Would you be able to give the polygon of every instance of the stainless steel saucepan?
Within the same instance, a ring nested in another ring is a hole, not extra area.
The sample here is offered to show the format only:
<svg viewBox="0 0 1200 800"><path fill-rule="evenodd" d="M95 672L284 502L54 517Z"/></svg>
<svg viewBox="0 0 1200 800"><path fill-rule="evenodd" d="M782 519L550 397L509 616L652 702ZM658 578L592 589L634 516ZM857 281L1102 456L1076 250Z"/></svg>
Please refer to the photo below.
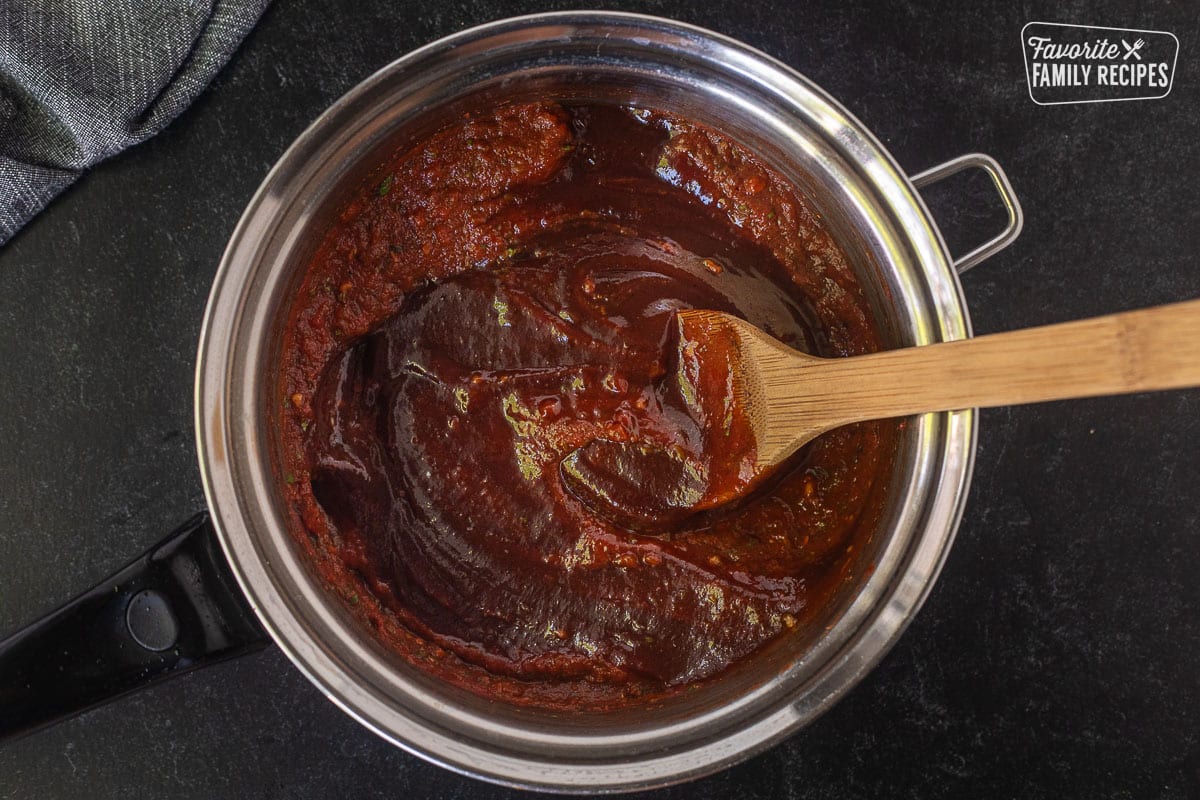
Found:
<svg viewBox="0 0 1200 800"><path fill-rule="evenodd" d="M674 111L725 132L759 154L807 194L849 256L891 346L909 346L968 337L971 329L957 274L1009 244L1022 227L1019 206L1000 167L986 155L968 155L914 176L906 175L871 133L836 101L794 70L737 41L681 23L633 14L573 12L502 20L445 38L392 63L333 104L284 154L253 197L232 237L214 283L201 337L196 380L196 433L211 522L200 516L114 578L0 645L0 733L20 733L138 686L267 641L258 625L333 702L386 740L451 769L500 783L565 792L638 790L698 777L747 758L812 720L843 695L887 653L930 591L959 524L975 454L976 414L972 411L923 415L905 427L882 521L856 581L846 585L817 625L788 637L698 689L651 709L567 714L510 707L443 684L392 656L322 588L292 544L277 478L276 372L283 322L307 259L336 208L382 158L467 108L496 102L551 97L619 102ZM1005 231L957 261L950 255L917 189L968 166L989 172L1010 218Z"/></svg>

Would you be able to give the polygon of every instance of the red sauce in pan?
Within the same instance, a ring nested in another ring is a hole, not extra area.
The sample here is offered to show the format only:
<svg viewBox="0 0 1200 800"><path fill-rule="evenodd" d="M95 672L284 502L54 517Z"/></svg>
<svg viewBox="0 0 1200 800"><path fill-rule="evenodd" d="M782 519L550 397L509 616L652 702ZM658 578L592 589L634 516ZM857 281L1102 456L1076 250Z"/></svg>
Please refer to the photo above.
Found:
<svg viewBox="0 0 1200 800"><path fill-rule="evenodd" d="M324 581L400 656L437 676L487 696L546 707L601 708L660 697L716 675L794 628L809 625L854 569L878 518L896 423L870 423L840 429L815 441L753 495L714 510L665 518L640 514L639 497L688 488L648 470L631 485L600 486L627 515L599 516L577 497L564 476L596 440L683 458L713 481L734 480L740 459L753 452L731 408L721 425L700 417L671 375L677 368L674 311L703 307L740 315L795 348L831 357L878 350L881 340L845 256L796 189L744 148L711 129L670 115L605 105L567 106L549 103L500 107L462 119L386 162L328 230L294 300L283 345L282 459L296 537ZM623 461L605 464L619 476Z"/></svg>

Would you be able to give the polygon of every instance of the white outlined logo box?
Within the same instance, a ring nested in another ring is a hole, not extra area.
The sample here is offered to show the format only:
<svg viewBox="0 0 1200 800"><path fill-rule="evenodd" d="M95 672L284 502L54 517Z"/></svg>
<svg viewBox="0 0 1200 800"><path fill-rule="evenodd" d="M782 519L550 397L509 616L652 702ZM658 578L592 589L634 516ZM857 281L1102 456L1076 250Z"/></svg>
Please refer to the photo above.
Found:
<svg viewBox="0 0 1200 800"><path fill-rule="evenodd" d="M1152 30L1041 22L1028 22L1021 30L1021 42L1030 99L1040 105L1051 105L1157 99L1166 97L1172 88L1179 47L1178 40L1172 32Z"/></svg>

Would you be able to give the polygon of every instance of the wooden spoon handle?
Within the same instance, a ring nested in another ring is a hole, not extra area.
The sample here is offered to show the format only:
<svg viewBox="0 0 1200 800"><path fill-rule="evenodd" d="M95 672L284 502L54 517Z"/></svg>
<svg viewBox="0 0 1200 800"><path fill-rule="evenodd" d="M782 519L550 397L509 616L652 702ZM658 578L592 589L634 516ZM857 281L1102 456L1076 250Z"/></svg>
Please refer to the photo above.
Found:
<svg viewBox="0 0 1200 800"><path fill-rule="evenodd" d="M820 370L820 398L832 411L831 427L850 422L920 413L1196 386L1200 385L1200 299L1153 308L939 344L841 359L822 360L811 366ZM807 403L816 399L813 393L805 391Z"/></svg>

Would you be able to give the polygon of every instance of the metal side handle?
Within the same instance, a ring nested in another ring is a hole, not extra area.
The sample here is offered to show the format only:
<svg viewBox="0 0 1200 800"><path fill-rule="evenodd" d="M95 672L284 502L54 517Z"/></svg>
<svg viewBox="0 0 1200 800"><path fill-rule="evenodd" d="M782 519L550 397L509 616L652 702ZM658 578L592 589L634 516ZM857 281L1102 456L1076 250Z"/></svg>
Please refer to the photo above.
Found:
<svg viewBox="0 0 1200 800"><path fill-rule="evenodd" d="M969 153L950 160L914 175L910 179L918 189L932 184L968 168L978 168L984 170L992 180L1008 215L1008 222L1001 232L954 261L955 270L961 274L1005 248L1015 240L1022 230L1024 219L1022 208L1003 168L990 156L980 153Z"/></svg>

